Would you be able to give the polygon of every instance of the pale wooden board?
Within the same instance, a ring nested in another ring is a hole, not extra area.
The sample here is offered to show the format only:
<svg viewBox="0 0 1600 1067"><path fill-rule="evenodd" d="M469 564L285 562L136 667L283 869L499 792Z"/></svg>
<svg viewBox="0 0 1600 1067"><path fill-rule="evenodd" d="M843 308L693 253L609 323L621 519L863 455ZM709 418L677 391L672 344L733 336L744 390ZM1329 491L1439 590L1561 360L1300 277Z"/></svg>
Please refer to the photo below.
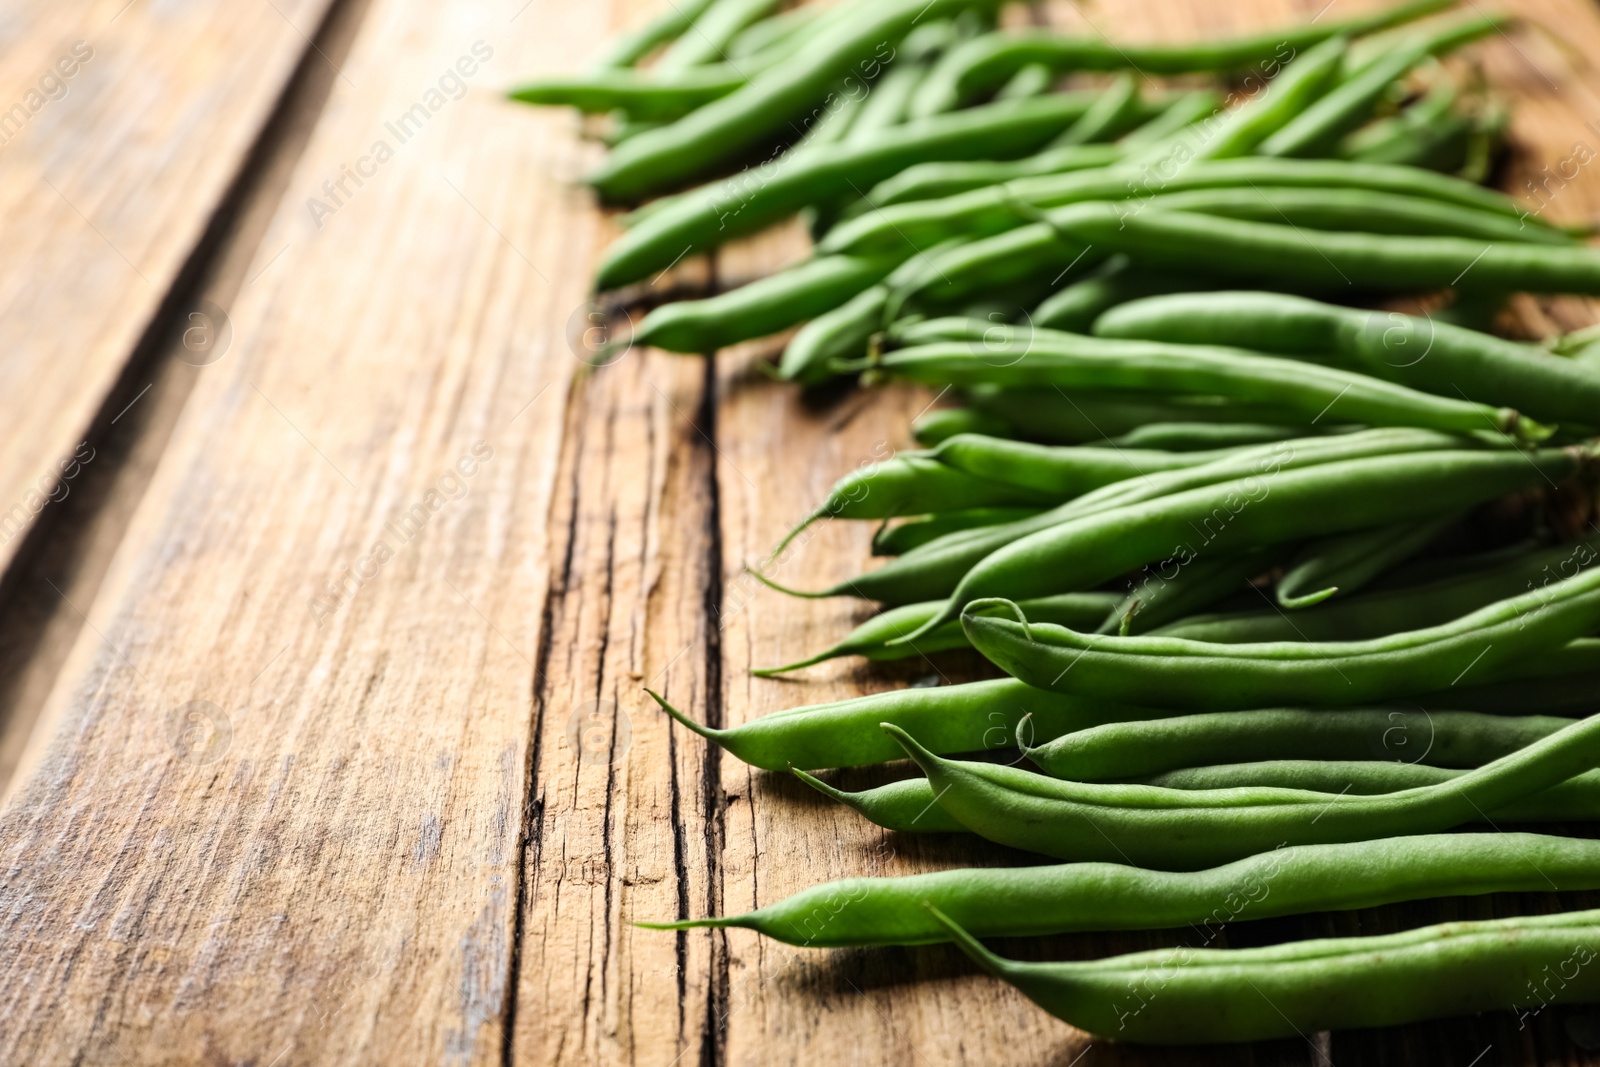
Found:
<svg viewBox="0 0 1600 1067"><path fill-rule="evenodd" d="M1015 861L1001 850L888 838L780 776L754 772L665 721L639 690L647 684L714 723L907 683L933 668L829 665L787 682L752 679L745 670L818 648L860 615L850 603L786 600L741 576L846 468L907 443L907 423L931 398L911 390L845 395L810 406L750 370L771 344L723 354L712 377L695 360L641 352L582 376L564 338L608 226L563 180L582 172L571 120L509 108L480 92L450 105L317 233L304 204L479 35L494 43L493 79L578 66L608 27L637 14L537 1L507 26L519 4L376 0L328 109L235 309L236 352L203 375L53 695L35 761L0 823L6 877L0 923L0 1061L114 1062L945 1063L1258 1063L1471 1061L1490 1034L1496 1062L1578 1062L1544 1019L1535 1044L1498 1020L1190 1054L1093 1046L943 950L814 953L773 944L746 932L667 934L636 930L631 921L751 907L827 877ZM356 557L476 439L496 452L469 489L320 629L306 599ZM1093 24L1129 37L1177 39L1311 16L1313 5L1136 2L1091 8ZM198 697L226 707L233 738L217 763L197 767L176 757L164 730L170 707ZM783 566L782 580L816 586L867 563L865 526L824 528ZM1529 100L1517 134L1543 154L1565 144L1585 97L1517 84ZM1431 917L1424 906L1240 928L1237 939L1375 930ZM794 256L793 234L778 234L719 256L718 275L737 279ZM1600 55L1600 18L1570 0L1539 7L1590 55ZM1063 939L1051 949L1088 956L1173 942L1162 933ZM1586 173L1561 200L1576 219L1600 207L1600 189ZM1510 44L1486 50L1496 79L1528 78ZM938 666L953 681L974 666L957 657ZM1563 304L1548 314L1583 322L1584 309ZM1600 86L1590 70L1558 74Z"/></svg>
<svg viewBox="0 0 1600 1067"><path fill-rule="evenodd" d="M490 1062L500 1059L509 980L547 535L569 377L578 366L562 335L596 251L596 220L565 181L581 170L568 119L507 105L494 90L520 71L555 65L570 41L597 41L607 28L605 8L513 4L376 2L236 307L234 350L201 378L46 712L48 741L0 824L6 867L0 1062L29 1062ZM309 225L306 199L361 154L481 38L495 50L464 99L449 102L319 232ZM481 439L494 456L345 607L318 627L307 601L365 552ZM171 710L195 698L216 702L231 721L232 739L219 761L200 767L177 757L168 732Z"/></svg>
<svg viewBox="0 0 1600 1067"><path fill-rule="evenodd" d="M0 351L0 423L6 427L7 446L0 454L0 514L14 517L0 532L0 570L11 560L42 505L38 490L48 493L104 406L125 365L233 181L328 7L329 0L218 4L204 0L152 3L142 0L23 0L8 6L0 32L0 112L44 101L0 150ZM31 96L60 60L75 54L88 57L56 90L58 98Z"/></svg>

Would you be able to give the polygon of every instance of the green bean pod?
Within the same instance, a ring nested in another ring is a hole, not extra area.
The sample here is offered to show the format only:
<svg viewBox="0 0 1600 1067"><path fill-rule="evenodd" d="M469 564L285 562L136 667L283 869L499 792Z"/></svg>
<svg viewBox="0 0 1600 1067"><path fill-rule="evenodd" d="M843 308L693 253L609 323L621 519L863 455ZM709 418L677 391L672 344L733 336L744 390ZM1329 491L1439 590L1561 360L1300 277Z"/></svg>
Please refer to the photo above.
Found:
<svg viewBox="0 0 1600 1067"><path fill-rule="evenodd" d="M890 643L918 630L943 607L942 602L932 601L888 609L862 623L840 642L826 650L799 661L775 668L754 669L750 673L762 677L773 677L843 656L858 655L872 661L884 661L970 647L958 621L948 622L917 639L915 643ZM1090 592L1026 601L1021 605L1031 618L1081 628L1096 628L1120 602L1115 593Z"/></svg>
<svg viewBox="0 0 1600 1067"><path fill-rule="evenodd" d="M635 121L671 121L735 92L746 83L746 74L730 65L719 64L686 70L668 79L660 79L626 68L596 71L584 74L547 76L522 83L507 91L508 98L519 102L544 106L564 106L595 115L619 110Z"/></svg>
<svg viewBox="0 0 1600 1067"><path fill-rule="evenodd" d="M1074 465L1070 456L1045 468L1059 474L1061 485L1072 485L1075 474L1079 488L1061 492L986 478L941 461L937 454L905 453L852 471L837 482L823 502L786 535L773 552L781 552L792 540L820 518L878 519L998 506L1048 506L1089 489L1138 473L1135 467L1118 468L1114 461L1097 462L1093 455Z"/></svg>
<svg viewBox="0 0 1600 1067"><path fill-rule="evenodd" d="M977 433L992 436L1001 436L1015 439L1018 431L1016 427L1000 416L970 408L938 408L919 416L911 426L912 439L924 447L932 447L960 433Z"/></svg>
<svg viewBox="0 0 1600 1067"><path fill-rule="evenodd" d="M923 248L955 236L988 237L1036 220L1036 212L1084 202L1131 199L1139 203L1154 203L1152 197L1183 192L1256 187L1275 191L1308 188L1391 194L1451 206L1515 221L1527 231L1539 231L1534 239L1553 242L1563 239L1560 230L1535 220L1524 221L1527 212L1508 196L1453 178L1408 167L1314 160L1250 159L1199 160L1169 177L1154 177L1144 168L1129 165L1019 179L937 199L885 205L876 192L872 199L882 209L841 224L824 239L821 250L832 253L877 254L908 248Z"/></svg>
<svg viewBox="0 0 1600 1067"><path fill-rule="evenodd" d="M818 595L849 595L891 603L908 603L952 595L975 567L1001 550L1048 531L1119 508L1147 502L1160 513L1159 499L1198 506L1193 516L1212 541L1221 535L1212 512L1242 490L1258 496L1261 478L1321 467L1334 479L1329 496L1337 499L1362 491L1373 468L1348 464L1383 456L1392 464L1414 454L1420 480L1435 481L1448 472L1426 453L1471 444L1454 437L1421 430L1377 430L1325 438L1303 438L1240 449L1231 456L1195 467L1118 483L1021 522L951 535L823 591ZM1078 588L1087 588L1187 547L1186 557L1197 554L1180 532L1152 536L1146 558L1122 562ZM1263 540L1291 541L1323 529L1320 524L1315 531L1296 530ZM1532 477L1538 474L1520 455L1517 462ZM1055 555L1047 548L1043 557L1046 566ZM1042 542L1032 542L1024 551L1032 553ZM1071 554L1070 546L1042 543L1058 547ZM1183 514L1175 521L1188 522L1191 515ZM1349 493L1339 492L1338 485L1348 485ZM997 557L1003 567L1008 557Z"/></svg>
<svg viewBox="0 0 1600 1067"><path fill-rule="evenodd" d="M849 18L836 17L783 62L765 70L735 92L702 107L666 128L641 135L613 152L589 180L607 200L633 199L685 184L730 163L773 140L807 112L839 79L856 73L871 78L892 55L883 52L924 18L938 18L984 2L980 0L880 0L872 4L851 4Z"/></svg>
<svg viewBox="0 0 1600 1067"><path fill-rule="evenodd" d="M1169 150L1162 161L1176 163L1180 171L1198 160L1231 158L1252 154L1261 143L1290 124L1325 93L1330 84L1336 81L1348 50L1348 39L1336 35L1293 57L1261 92L1233 108L1214 117L1200 132L1191 155L1187 145Z"/></svg>
<svg viewBox="0 0 1600 1067"><path fill-rule="evenodd" d="M1123 392L1003 389L990 386L976 386L962 391L961 395L977 418L1000 420L994 429L978 430L993 435L1053 444L1082 444L1124 435L1155 423L1203 423L1221 425L1289 423L1283 413L1267 405L1188 395L1156 396ZM1301 427L1288 436L1304 436L1322 429ZM1336 424L1326 427L1329 432L1342 428Z"/></svg>
<svg viewBox="0 0 1600 1067"><path fill-rule="evenodd" d="M1356 591L1395 565L1414 556L1462 517L1459 512L1422 520L1391 525L1330 537L1314 543L1300 559L1294 562L1277 584L1274 597L1282 608L1301 609L1321 603L1334 596Z"/></svg>
<svg viewBox="0 0 1600 1067"><path fill-rule="evenodd" d="M1150 116L1148 109L1142 106L1138 83L1132 75L1122 74L1105 90L1091 107L1049 146L1053 150L1112 140L1140 124ZM1027 69L1042 70L1046 79L1054 78L1049 70L1041 66Z"/></svg>
<svg viewBox="0 0 1600 1067"><path fill-rule="evenodd" d="M1057 134L1088 108L1091 98L1083 93L1060 93L1040 98L990 105L886 130L871 143L838 146L827 152L808 153L802 158L781 157L673 199L671 205L648 213L608 248L597 273L596 288L611 289L652 276L689 254L704 251L787 218L808 205L847 196L917 162L940 159L1001 158L1026 153ZM635 147L656 134L636 138L623 148ZM687 122L725 101L719 101L695 112ZM680 122L656 132L671 133Z"/></svg>
<svg viewBox="0 0 1600 1067"><path fill-rule="evenodd" d="M1205 289L1206 285L1186 276L1138 269L1125 257L1119 256L1105 262L1097 273L1057 291L1037 306L1028 318L1029 325L1075 333L1090 333L1096 319L1112 307L1140 298L1177 292L1191 292Z"/></svg>
<svg viewBox="0 0 1600 1067"><path fill-rule="evenodd" d="M632 342L684 353L707 353L750 339L775 333L829 310L878 282L898 264L885 257L828 256L814 259L715 296L698 300L683 300L664 304L649 312L632 337Z"/></svg>
<svg viewBox="0 0 1600 1067"><path fill-rule="evenodd" d="M764 769L848 767L875 764L904 758L904 751L880 729L881 721L897 722L918 731L928 745L945 752L972 752L1012 748L1018 723L1030 716L1030 730L1041 739L1123 718L1170 714L1040 691L1008 678L949 686L904 689L777 712L729 728L711 728L692 721L653 692L647 691L678 724L713 742L746 763Z"/></svg>
<svg viewBox="0 0 1600 1067"><path fill-rule="evenodd" d="M1529 292L1600 294L1600 251L1582 247L1497 243L1459 237L1343 233L1151 208L1130 215L1115 204L1081 204L1050 214L1054 226L1081 244L1121 252L1160 268L1214 271L1220 275L1281 287L1348 288L1357 277L1365 287L1415 291L1459 285L1470 273L1473 286Z"/></svg>
<svg viewBox="0 0 1600 1067"><path fill-rule="evenodd" d="M931 451L931 457L952 468L989 481L1025 488L1047 497L1067 499L1110 484L1143 475L1192 467L1227 457L1226 450L1203 452L1175 452L1114 448L1048 446L974 434L959 434L942 442Z"/></svg>
<svg viewBox="0 0 1600 1067"><path fill-rule="evenodd" d="M1306 427L1255 423L1155 422L1093 444L1109 447L1141 448L1176 451L1207 451L1256 445L1289 439L1306 433Z"/></svg>
<svg viewBox="0 0 1600 1067"><path fill-rule="evenodd" d="M1445 54L1491 33L1503 31L1510 21L1502 17L1486 16L1451 26L1428 37L1387 51L1356 71L1334 90L1324 95L1298 116L1258 145L1259 154L1271 156L1289 156L1321 154L1331 149L1341 135L1356 127L1369 116L1375 103L1391 84L1431 56Z"/></svg>
<svg viewBox="0 0 1600 1067"><path fill-rule="evenodd" d="M1600 842L1526 833L1459 833L1409 836L1361 843L1290 846L1193 873L1150 871L1120 863L1076 863L1015 868L964 869L901 877L850 878L824 883L742 915L639 925L652 929L733 928L753 930L784 943L812 947L912 945L946 942L951 935L923 906L929 902L977 937L1039 936L1072 932L1195 927L1209 941L1217 929L1232 922L1326 911L1359 909L1410 900L1507 892L1571 891L1600 888Z"/></svg>
<svg viewBox="0 0 1600 1067"><path fill-rule="evenodd" d="M1407 426L1459 433L1493 429L1531 440L1548 436L1550 431L1508 409L1427 393L1350 370L1321 366L1232 348L1096 338L1050 330L993 326L986 327L981 340L925 344L880 354L861 366L876 377L904 379L935 386L989 384L1009 388L1033 387L1215 395L1271 405L1310 425L1332 413L1336 419L1376 426Z"/></svg>
<svg viewBox="0 0 1600 1067"><path fill-rule="evenodd" d="M1292 619L1277 609L1197 616L1154 630L1155 635L1209 642L1348 641L1370 638L1437 625L1506 598L1571 576L1600 559L1600 546L1589 540L1526 553L1486 566L1368 592L1296 613Z"/></svg>
<svg viewBox="0 0 1600 1067"><path fill-rule="evenodd" d="M1302 1035L1324 1030L1391 1025L1498 1009L1543 1008L1549 1004L1600 1001L1600 969L1587 966L1600 950L1600 912L1576 912L1485 921L1446 923L1389 935L1303 941L1257 949L1166 949L1077 963L1028 963L1001 959L948 919L943 920L959 947L988 972L1012 984L1050 1014L1096 1036L1156 1044L1248 1041Z"/></svg>
<svg viewBox="0 0 1600 1067"><path fill-rule="evenodd" d="M663 54L653 68L653 73L664 74L685 70L723 57L728 47L741 32L770 13L779 5L777 0L716 0L694 20L690 32L683 33Z"/></svg>
<svg viewBox="0 0 1600 1067"><path fill-rule="evenodd" d="M1479 820L1486 813L1532 795L1594 767L1600 759L1600 718L1581 720L1514 753L1441 784L1378 795L1327 794L1295 789L1249 788L1202 791L1164 789L1145 785L1068 782L1003 765L955 760L933 754L897 725L884 724L925 774L937 805L968 829L993 842L1066 860L1121 862L1158 869L1195 870L1290 845L1361 841L1440 831Z"/></svg>
<svg viewBox="0 0 1600 1067"><path fill-rule="evenodd" d="M623 68L633 67L658 47L681 36L710 5L714 0L686 0L668 6L667 10L633 30L617 35L595 63L596 69Z"/></svg>
<svg viewBox="0 0 1600 1067"><path fill-rule="evenodd" d="M1028 684L1143 705L1193 710L1233 710L1280 705L1353 706L1449 689L1471 673L1475 683L1538 675L1544 669L1541 654L1600 629L1600 570L1506 600L1440 626L1364 641L1216 645L1166 637L1086 635L1055 625L1036 626L984 614L988 611L1016 611L1010 601L976 601L962 616L970 643L995 664Z"/></svg>
<svg viewBox="0 0 1600 1067"><path fill-rule="evenodd" d="M1016 160L984 160L936 161L916 164L873 185L857 206L846 212L844 218L852 221L891 208L948 198L1022 179L1062 175L1110 167L1123 161L1128 152L1120 144L1093 144L1050 149ZM953 227L946 227L943 232L948 237L960 231Z"/></svg>
<svg viewBox="0 0 1600 1067"><path fill-rule="evenodd" d="M885 524L873 536L871 550L874 556L897 556L950 533L1023 520L1039 513L1045 509L1033 508L1004 507L1000 508L979 508L915 517L894 525Z"/></svg>
<svg viewBox="0 0 1600 1067"><path fill-rule="evenodd" d="M1504 716L1470 712L1387 709L1327 710L1276 709L1209 713L1133 723L1108 724L1068 734L1024 751L1030 760L1054 777L1083 781L1145 778L1179 768L1238 762L1277 760L1370 760L1460 768L1476 767L1516 751L1571 724L1571 719L1549 716Z"/></svg>
<svg viewBox="0 0 1600 1067"><path fill-rule="evenodd" d="M937 113L997 88L1025 64L1042 63L1059 72L1132 69L1147 74L1173 74L1231 70L1259 64L1276 69L1296 53L1335 36L1360 36L1417 19L1451 6L1452 0L1420 0L1366 16L1281 29L1257 35L1177 45L1138 45L1092 37L1066 36L1043 30L991 35L966 44L941 71L939 83L929 85L918 105L920 113Z"/></svg>
<svg viewBox="0 0 1600 1067"><path fill-rule="evenodd" d="M888 325L895 312L895 294L920 276L927 258L962 243L959 238L931 248L923 255L909 259L895 267L880 284L870 286L814 317L798 331L785 348L777 369L778 378L812 384L830 377L829 365L835 360L859 357L867 351L874 336Z"/></svg>
<svg viewBox="0 0 1600 1067"><path fill-rule="evenodd" d="M1534 418L1583 423L1593 422L1600 407L1600 369L1550 354L1542 349L1424 317L1347 308L1280 293L1226 292L1193 297L1174 294L1136 300L1106 312L1094 325L1097 336L1219 344L1246 338L1259 349L1295 356L1333 357L1368 374L1438 393L1512 406Z"/></svg>
<svg viewBox="0 0 1600 1067"><path fill-rule="evenodd" d="M1379 760L1281 760L1184 768L1138 780L1135 784L1158 789L1212 792L1241 789L1269 789L1328 794L1377 795L1451 783L1469 771ZM934 791L927 779L911 778L856 792L847 792L798 770L794 774L822 794L852 810L879 828L899 833L968 833L967 827L936 804ZM1511 823L1586 822L1600 820L1600 771L1586 771L1523 798L1479 812L1470 821L1498 826Z"/></svg>
<svg viewBox="0 0 1600 1067"><path fill-rule="evenodd" d="M1184 566L1176 559L1163 561L1161 566L1146 566L1142 577L1118 603L1096 633L1142 633L1210 606L1229 595L1249 587L1250 582L1270 566L1279 553L1276 547L1248 551L1240 555L1193 561Z"/></svg>

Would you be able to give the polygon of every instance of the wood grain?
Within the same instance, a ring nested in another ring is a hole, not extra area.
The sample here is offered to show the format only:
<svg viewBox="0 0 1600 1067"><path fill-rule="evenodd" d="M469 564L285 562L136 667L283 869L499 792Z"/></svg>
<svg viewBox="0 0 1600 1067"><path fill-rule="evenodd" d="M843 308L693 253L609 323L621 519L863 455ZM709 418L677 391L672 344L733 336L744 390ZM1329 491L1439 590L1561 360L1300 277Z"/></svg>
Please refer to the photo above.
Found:
<svg viewBox="0 0 1600 1067"><path fill-rule="evenodd" d="M116 417L106 407L114 393L126 405L135 393L115 393L120 377L196 249L328 7L329 0L304 0L220 5L197 0L155 4L122 0L27 0L7 6L0 74L0 215L8 220L0 235L0 419L9 437L0 459L0 569L12 559L52 495L62 498L80 467L72 462L97 415Z"/></svg>
<svg viewBox="0 0 1600 1067"><path fill-rule="evenodd" d="M907 446L909 421L935 397L901 387L804 398L754 371L776 346L757 342L704 361L642 350L589 371L569 346L596 253L616 231L571 182L595 156L568 117L506 106L489 91L524 74L579 67L604 34L648 5L564 5L548 0L375 0L231 312L234 348L199 378L53 690L15 797L0 817L0 1062L867 1064L1583 1063L1551 1011L1523 1032L1506 1016L1212 1050L1153 1052L1089 1042L942 948L869 952L795 950L742 931L669 934L635 929L633 921L746 909L826 878L1029 861L1000 849L882 834L783 776L752 771L668 722L641 692L647 684L712 724L915 682L955 682L985 671L972 655L870 668L840 661L779 681L747 673L827 644L863 613L859 604L784 599L744 575L842 471ZM1600 12L1579 0L1520 5L1556 32L1488 42L1485 70L1518 104L1512 186L1566 155L1600 109ZM1321 3L1106 0L1050 17L1115 37L1175 40L1314 17ZM1577 904L1532 896L1439 902L1238 925L1224 934L1230 945L1398 928L1442 918ZM826 524L776 564L782 581L817 586L868 564L866 524ZM361 183L341 179L480 40L494 53ZM709 284L756 275L803 250L791 228L748 241L683 272ZM1006 952L1088 957L1179 942L1178 932L1006 944ZM1579 221L1600 212L1600 183L1584 169L1551 197L1550 216ZM1530 333L1590 321L1586 302L1525 300L1517 310ZM1373 5L1341 0L1323 18Z"/></svg>
<svg viewBox="0 0 1600 1067"><path fill-rule="evenodd" d="M565 41L599 39L606 11L536 3L512 21L520 4L376 2L234 313L234 350L199 381L47 710L44 748L0 823L6 869L0 1062L105 1062L125 1056L151 1062L485 1062L500 1059L511 969L534 681L546 576L547 520L574 360L562 329L581 299L597 226L565 181L579 166L565 118L508 106L491 89L520 70L552 65ZM426 96L480 39L493 49L462 100L450 100L317 230L305 202ZM326 609L348 566L370 576ZM214 703L210 723L180 717L192 700ZM363 560L382 539L394 553L375 571ZM410 538L387 524L422 523Z"/></svg>

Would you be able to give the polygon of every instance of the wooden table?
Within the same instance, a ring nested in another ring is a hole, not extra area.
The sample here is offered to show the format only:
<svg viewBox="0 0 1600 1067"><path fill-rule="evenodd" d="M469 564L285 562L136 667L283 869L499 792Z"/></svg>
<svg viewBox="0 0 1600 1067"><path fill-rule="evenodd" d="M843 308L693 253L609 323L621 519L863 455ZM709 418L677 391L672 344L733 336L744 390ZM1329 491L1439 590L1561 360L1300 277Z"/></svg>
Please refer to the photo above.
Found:
<svg viewBox="0 0 1600 1067"><path fill-rule="evenodd" d="M800 951L744 932L661 935L632 921L744 910L825 878L1024 861L1002 849L884 835L784 777L754 772L670 724L643 696L647 684L711 723L981 669L961 656L881 670L841 662L777 682L747 672L820 647L862 613L848 602L786 600L743 575L843 470L907 445L907 423L933 398L913 391L843 392L811 403L753 371L774 346L754 344L705 361L640 350L590 373L572 351L592 263L616 229L574 181L597 157L568 116L507 105L496 91L522 74L581 66L607 32L641 18L650 1L579 4L541 0L9 0L0 27L0 561L0 775L0 1061L6 1064L685 1063L901 1064L1392 1063L1587 1063L1565 1026L1600 1028L1582 1012L1543 1011L1522 1028L1511 1014L1222 1050L1153 1052L1089 1042L944 950ZM1490 81L1515 102L1515 153L1503 183L1552 218L1586 221L1600 214L1600 8L1583 0L1515 0L1540 27L1481 47ZM1043 12L1060 23L1130 39L1176 39L1358 11L1367 0L1107 0ZM1231 946L1585 904L1533 895L1436 902L1228 927ZM868 529L824 527L782 566L782 581L819 586L866 561ZM797 234L784 231L679 269L683 283L734 284L800 252ZM1063 938L1007 950L1084 957L1193 939L1183 932ZM1583 302L1522 300L1521 325L1537 334L1593 321Z"/></svg>

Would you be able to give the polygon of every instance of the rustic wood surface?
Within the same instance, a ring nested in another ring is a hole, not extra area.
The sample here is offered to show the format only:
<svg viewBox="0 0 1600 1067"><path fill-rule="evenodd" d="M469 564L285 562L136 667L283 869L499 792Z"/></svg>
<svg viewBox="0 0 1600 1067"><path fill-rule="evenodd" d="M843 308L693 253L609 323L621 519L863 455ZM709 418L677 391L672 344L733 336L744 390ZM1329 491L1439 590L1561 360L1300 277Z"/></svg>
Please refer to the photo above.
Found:
<svg viewBox="0 0 1600 1067"><path fill-rule="evenodd" d="M1368 1033L1320 1035L1244 1048L1150 1051L1089 1042L942 948L838 953L790 948L745 931L665 934L635 929L633 921L748 909L825 878L1028 861L1003 849L882 834L781 776L751 770L669 723L641 693L648 684L707 722L734 724L776 709L919 682L964 680L983 670L971 655L871 668L840 661L779 681L747 674L822 646L862 614L857 604L783 599L744 575L842 471L907 446L909 422L936 398L903 388L804 398L756 373L775 345L754 342L708 362L639 350L591 371L573 351L591 265L615 228L572 181L597 157L569 116L508 106L494 91L524 73L580 67L605 34L646 14L651 4L500 0L376 0L332 5L350 32L316 37L323 3L221 5L209 24L184 5L138 0L111 26L139 17L154 84L138 80L127 42L104 88L53 103L0 159L0 196L26 223L0 235L1 366L51 376L51 394L0 389L8 433L0 484L100 420L158 305L182 322L176 292L226 305L233 333L224 358L196 370L166 332L148 356L164 415L105 448L121 472L95 512L47 509L38 521L52 539L95 523L88 547L55 560L66 605L40 622L58 637L31 645L0 765L16 764L0 826L0 1063L480 1063L1571 1064L1591 1062L1566 1033L1590 1017L1551 1009L1522 1029L1509 1013ZM1515 150L1502 183L1565 222L1600 218L1600 183L1584 165L1568 180L1543 172L1600 143L1600 9L1583 0L1501 3L1543 26L1483 45L1486 74L1515 102ZM1173 40L1356 12L1369 2L1106 0L1048 9L1055 22L1116 37ZM1529 894L1240 924L1224 934L1232 946L1589 903ZM116 4L18 7L0 86L18 85ZM781 580L818 586L866 563L868 527L833 523L783 559ZM253 152L282 179L256 185L212 251L202 285L178 279L235 167ZM804 247L792 228L745 242L671 280L706 286L759 273ZM82 216L61 217L40 177L60 175L152 283L119 281ZM1061 938L1006 950L1081 957L1182 942L1182 932ZM269 130L268 116L310 49L327 62L323 90L293 96L303 138ZM1593 321L1586 302L1521 300L1517 326L1534 334ZM394 149L361 183L326 192L381 139ZM39 559L21 558L3 588L43 587ZM427 115L403 142L390 127L420 103ZM81 143L87 122L123 131L125 151L112 136ZM73 337L95 353L62 368ZM176 17L190 52L158 31Z"/></svg>

